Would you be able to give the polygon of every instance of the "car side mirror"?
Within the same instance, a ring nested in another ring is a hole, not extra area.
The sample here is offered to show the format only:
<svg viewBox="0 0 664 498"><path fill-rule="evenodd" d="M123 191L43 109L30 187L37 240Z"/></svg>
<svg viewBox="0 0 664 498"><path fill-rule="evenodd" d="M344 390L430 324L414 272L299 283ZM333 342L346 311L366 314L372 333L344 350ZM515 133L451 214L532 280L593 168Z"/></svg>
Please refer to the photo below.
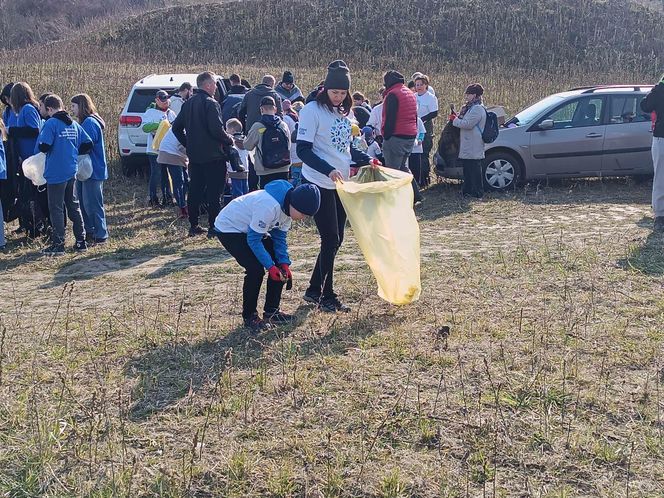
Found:
<svg viewBox="0 0 664 498"><path fill-rule="evenodd" d="M544 130L550 130L554 128L554 120L550 119L545 119L539 124L538 129L543 131Z"/></svg>

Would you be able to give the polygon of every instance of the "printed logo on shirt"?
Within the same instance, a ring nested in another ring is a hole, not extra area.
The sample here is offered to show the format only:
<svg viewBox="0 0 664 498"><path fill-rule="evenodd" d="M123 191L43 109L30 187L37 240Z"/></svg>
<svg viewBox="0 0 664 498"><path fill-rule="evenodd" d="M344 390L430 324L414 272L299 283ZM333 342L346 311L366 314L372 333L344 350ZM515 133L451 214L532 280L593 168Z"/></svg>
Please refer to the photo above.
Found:
<svg viewBox="0 0 664 498"><path fill-rule="evenodd" d="M345 118L336 118L334 124L331 128L331 140L335 148L341 153L347 152L352 136L352 129L350 121Z"/></svg>
<svg viewBox="0 0 664 498"><path fill-rule="evenodd" d="M259 220L258 225L259 228L263 229L267 228L267 227L266 223L262 220Z"/></svg>
<svg viewBox="0 0 664 498"><path fill-rule="evenodd" d="M306 135L307 133L307 129L300 126L298 128L298 135Z"/></svg>
<svg viewBox="0 0 664 498"><path fill-rule="evenodd" d="M65 128L61 131L59 136L60 138L64 138L70 140L76 140L78 134L76 129L72 127L73 128Z"/></svg>

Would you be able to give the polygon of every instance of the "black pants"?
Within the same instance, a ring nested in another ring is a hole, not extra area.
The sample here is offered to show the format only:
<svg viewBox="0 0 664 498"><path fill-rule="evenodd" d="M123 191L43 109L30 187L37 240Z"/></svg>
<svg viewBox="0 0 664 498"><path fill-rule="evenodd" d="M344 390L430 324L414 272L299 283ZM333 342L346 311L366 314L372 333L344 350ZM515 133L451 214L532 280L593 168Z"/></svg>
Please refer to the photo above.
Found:
<svg viewBox="0 0 664 498"><path fill-rule="evenodd" d="M192 227L198 225L199 219L200 206L205 196L207 201L208 223L209 229L213 229L215 220L221 208L221 196L225 187L226 177L226 162L221 159L204 163L190 163L189 168L190 183L187 203L189 215L189 220Z"/></svg>
<svg viewBox="0 0 664 498"><path fill-rule="evenodd" d="M321 240L320 251L310 281L308 292L326 298L336 297L333 285L333 276L335 257L343 241L347 216L336 190L320 188L321 200L320 208L314 218Z"/></svg>
<svg viewBox="0 0 664 498"><path fill-rule="evenodd" d="M254 192L252 191L258 190L258 180L259 182L258 176L255 171L254 164L249 157L249 171L248 176L249 192Z"/></svg>
<svg viewBox="0 0 664 498"><path fill-rule="evenodd" d="M423 186L422 153L411 153L408 159L408 166L415 180L419 186Z"/></svg>
<svg viewBox="0 0 664 498"><path fill-rule="evenodd" d="M219 233L218 238L224 247L245 270L243 289L243 303L242 318L247 320L257 313L257 303L265 271L263 266L256 257L247 242L247 235L243 233ZM281 296L284 284L268 278L267 289L264 311L269 314L279 310ZM276 265L276 258L271 237L263 238L263 244Z"/></svg>
<svg viewBox="0 0 664 498"><path fill-rule="evenodd" d="M274 180L282 179L283 180L288 180L288 172L281 172L279 173L274 173L263 175L258 175L259 181L259 188L264 190L265 185Z"/></svg>
<svg viewBox="0 0 664 498"><path fill-rule="evenodd" d="M463 183L462 190L463 194L479 198L483 197L484 189L483 184L481 160L465 159L459 159L460 162L463 168Z"/></svg>

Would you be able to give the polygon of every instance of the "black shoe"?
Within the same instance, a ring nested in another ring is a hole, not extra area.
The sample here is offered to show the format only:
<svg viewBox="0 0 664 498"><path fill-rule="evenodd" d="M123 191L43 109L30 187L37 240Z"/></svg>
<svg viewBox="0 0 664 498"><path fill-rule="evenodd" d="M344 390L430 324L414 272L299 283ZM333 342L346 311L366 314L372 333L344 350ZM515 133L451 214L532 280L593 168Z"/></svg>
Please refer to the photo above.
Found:
<svg viewBox="0 0 664 498"><path fill-rule="evenodd" d="M318 305L320 303L321 299L321 295L317 293L307 290L303 298L304 301L310 303Z"/></svg>
<svg viewBox="0 0 664 498"><path fill-rule="evenodd" d="M77 252L83 252L87 251L88 247L86 242L85 240L76 241L76 242L74 247Z"/></svg>
<svg viewBox="0 0 664 498"><path fill-rule="evenodd" d="M46 248L41 251L44 256L63 256L65 253L64 246L62 245L55 245L55 244Z"/></svg>
<svg viewBox="0 0 664 498"><path fill-rule="evenodd" d="M337 297L331 297L322 299L319 305L319 309L324 312L329 313L333 313L338 312L347 313L351 311L349 307L344 305Z"/></svg>
<svg viewBox="0 0 664 498"><path fill-rule="evenodd" d="M663 233L664 233L664 216L657 216L659 217L655 217L653 229L654 232Z"/></svg>
<svg viewBox="0 0 664 498"><path fill-rule="evenodd" d="M209 239L213 239L217 238L217 236L218 232L214 229L212 228L207 230L207 238Z"/></svg>
<svg viewBox="0 0 664 498"><path fill-rule="evenodd" d="M263 320L269 322L275 325L286 325L291 323L295 321L295 316L284 313L278 310L274 312L265 312L263 315Z"/></svg>
<svg viewBox="0 0 664 498"><path fill-rule="evenodd" d="M271 330L276 327L269 322L259 318L260 317L256 314L249 319L244 319L244 326L250 329L254 333Z"/></svg>
<svg viewBox="0 0 664 498"><path fill-rule="evenodd" d="M98 245L107 243L108 239L109 238L94 238L93 240L93 244Z"/></svg>
<svg viewBox="0 0 664 498"><path fill-rule="evenodd" d="M206 232L198 225L190 227L188 234L189 237L195 237L195 236L204 234Z"/></svg>

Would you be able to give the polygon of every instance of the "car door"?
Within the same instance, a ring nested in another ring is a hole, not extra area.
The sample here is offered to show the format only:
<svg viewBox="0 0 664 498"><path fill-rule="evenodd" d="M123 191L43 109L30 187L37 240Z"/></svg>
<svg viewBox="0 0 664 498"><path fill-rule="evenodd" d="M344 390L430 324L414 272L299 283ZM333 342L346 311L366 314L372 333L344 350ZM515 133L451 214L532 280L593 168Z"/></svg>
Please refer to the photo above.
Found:
<svg viewBox="0 0 664 498"><path fill-rule="evenodd" d="M633 92L629 94L609 95L608 115L603 154L602 171L603 176L652 173L653 169L651 150L652 135L651 130L651 118L649 113L644 113L640 107L641 101L645 98L645 94Z"/></svg>
<svg viewBox="0 0 664 498"><path fill-rule="evenodd" d="M558 106L542 118L529 130L531 134L530 147L532 176L580 176L601 174L603 147L606 126L603 121L606 99L604 95L594 95L576 98ZM540 128L540 124L548 120L553 121L553 127L546 129Z"/></svg>

